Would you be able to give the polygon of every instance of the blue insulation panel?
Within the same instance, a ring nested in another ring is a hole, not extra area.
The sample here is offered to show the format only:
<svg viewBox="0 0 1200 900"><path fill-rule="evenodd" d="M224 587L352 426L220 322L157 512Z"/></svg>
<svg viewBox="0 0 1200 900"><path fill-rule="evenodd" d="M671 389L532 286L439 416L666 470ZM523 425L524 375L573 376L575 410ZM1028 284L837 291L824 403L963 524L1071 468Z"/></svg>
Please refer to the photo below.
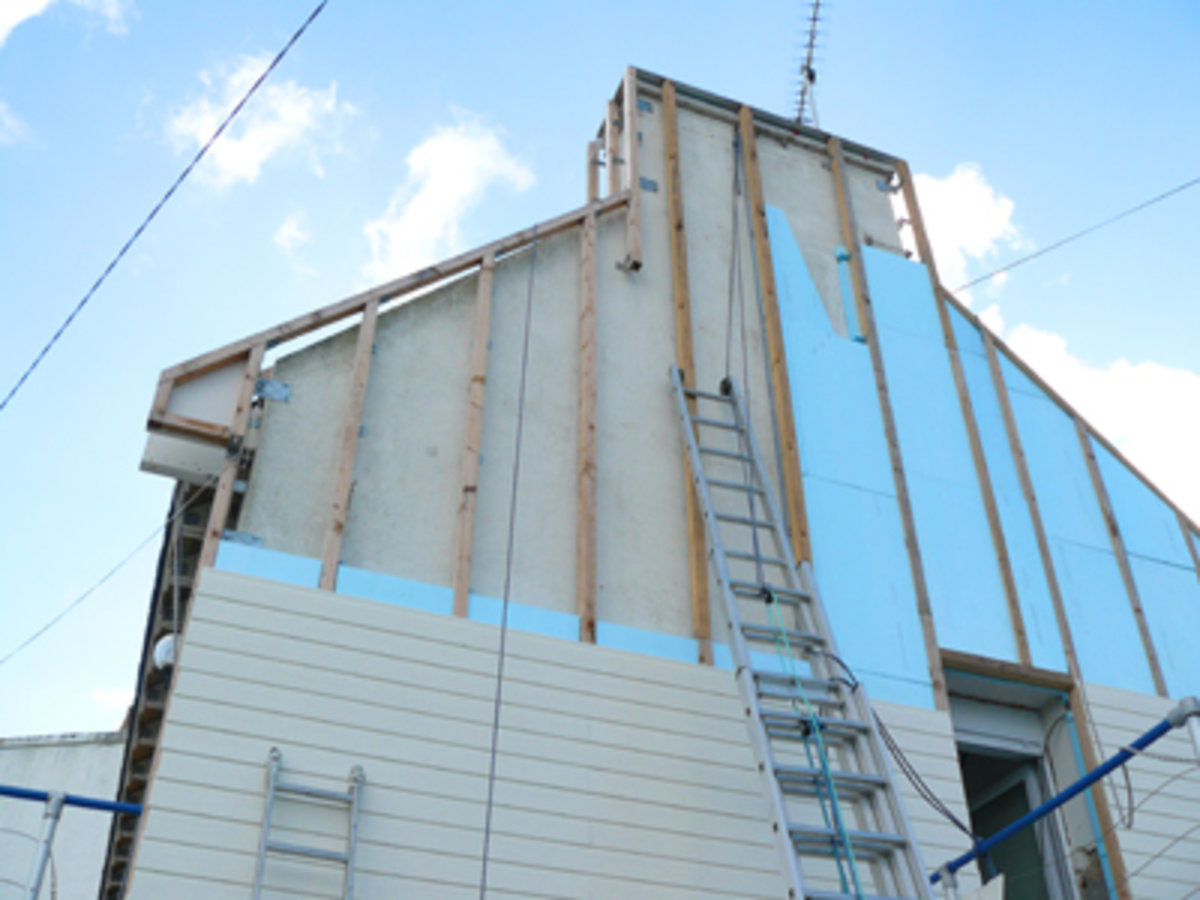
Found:
<svg viewBox="0 0 1200 900"><path fill-rule="evenodd" d="M219 544L215 568L232 572L305 587L315 588L319 585L321 565L320 560L236 542L222 540Z"/></svg>
<svg viewBox="0 0 1200 900"><path fill-rule="evenodd" d="M784 212L768 206L767 217L795 415L814 558L814 570L841 653L876 698L930 708L934 707L924 644L868 349L864 344L835 334L794 238Z"/></svg>
<svg viewBox="0 0 1200 900"><path fill-rule="evenodd" d="M1192 560L1175 510L1158 497L1139 477L1099 442L1093 441L1094 452L1127 553L1191 568Z"/></svg>
<svg viewBox="0 0 1200 900"><path fill-rule="evenodd" d="M939 642L943 647L1014 662L1018 659L1005 593L936 303L926 267L885 251L864 247L863 257L876 315L878 334L925 574Z"/></svg>
<svg viewBox="0 0 1200 900"><path fill-rule="evenodd" d="M960 358L987 465L1015 584L1033 664L1040 668L1066 672L1066 663L1051 596L1028 505L1021 487L994 384L987 361L980 331L965 316L951 307L950 314L960 353Z"/></svg>
<svg viewBox="0 0 1200 900"><path fill-rule="evenodd" d="M452 614L453 594L450 588L439 586L343 565L339 565L336 591L343 594L446 615Z"/></svg>
<svg viewBox="0 0 1200 900"><path fill-rule="evenodd" d="M1200 584L1191 565L1185 567L1137 556L1130 556L1130 563L1148 625L1170 697L1200 695L1200 655L1197 651L1197 637L1200 633Z"/></svg>

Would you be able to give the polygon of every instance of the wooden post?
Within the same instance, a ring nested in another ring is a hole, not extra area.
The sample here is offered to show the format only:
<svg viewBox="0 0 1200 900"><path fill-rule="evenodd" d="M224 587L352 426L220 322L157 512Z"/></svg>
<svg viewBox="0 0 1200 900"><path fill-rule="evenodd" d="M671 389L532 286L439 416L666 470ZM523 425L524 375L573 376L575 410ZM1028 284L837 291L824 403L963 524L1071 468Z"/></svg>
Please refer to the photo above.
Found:
<svg viewBox="0 0 1200 900"><path fill-rule="evenodd" d="M623 90L623 122L622 133L630 198L627 214L626 249L625 270L638 271L643 264L642 242L640 170L639 159L640 148L639 113L637 102L637 70L630 66L626 71Z"/></svg>
<svg viewBox="0 0 1200 900"><path fill-rule="evenodd" d="M215 565L217 553L231 506L234 488L241 457L241 443L248 425L252 402L266 348L265 342L252 347L248 352L236 403L232 425L229 451L224 462L215 487L205 534L197 567L197 576L201 568Z"/></svg>
<svg viewBox="0 0 1200 900"><path fill-rule="evenodd" d="M678 138L678 112L675 83L668 80L662 84L662 113L665 155L665 177L669 221L668 225L675 320L677 363L685 387L696 387L687 251ZM709 582L704 519L693 487L690 461L686 449L682 450L693 634L699 643L699 663L712 664L712 645ZM691 414L696 412L695 398L689 398Z"/></svg>
<svg viewBox="0 0 1200 900"><path fill-rule="evenodd" d="M773 266L767 230L762 178L757 151L756 136L752 109L742 106L739 112L739 126L747 191L751 209L751 225L765 320L769 371L775 400L774 418L778 428L783 478L783 505L791 535L793 555L797 564L812 559L793 409Z"/></svg>
<svg viewBox="0 0 1200 900"><path fill-rule="evenodd" d="M621 118L620 107L614 98L607 103L604 133L605 159L608 192L609 196L617 194L621 191L621 167L625 162L621 157L620 143L621 139Z"/></svg>
<svg viewBox="0 0 1200 900"><path fill-rule="evenodd" d="M949 706L948 696L924 570L919 547L895 421L891 405L885 370L858 238L858 230L849 194L841 145L839 139L830 137L828 145L844 245L849 253L851 275L861 327L870 353L897 498L911 570L937 709L947 710Z"/></svg>
<svg viewBox="0 0 1200 900"><path fill-rule="evenodd" d="M1093 486L1134 616L1156 690L1161 697L1169 696L1159 660L1140 599L1140 595L1131 568L1119 528L1095 455L1087 430L1079 418L1074 416L1074 423Z"/></svg>
<svg viewBox="0 0 1200 900"><path fill-rule="evenodd" d="M909 217L921 259L928 271L960 406L1003 587L1019 661L1026 665L1032 665L1032 658L1010 559L994 492L959 352L948 305L942 291L931 247L909 167L904 160L896 160L896 170L901 182Z"/></svg>
<svg viewBox="0 0 1200 900"><path fill-rule="evenodd" d="M1200 554L1197 550L1196 545L1192 537L1192 531L1186 519L1181 512L1177 512L1177 516L1183 535L1184 542L1189 552L1198 578L1200 578Z"/></svg>
<svg viewBox="0 0 1200 900"><path fill-rule="evenodd" d="M596 642L596 591L597 587L596 518L597 489L596 438L597 361L596 352L596 218L589 215L584 218L581 231L580 264L578 440L578 498L576 564L577 590L577 612L579 620L579 640L590 643Z"/></svg>
<svg viewBox="0 0 1200 900"><path fill-rule="evenodd" d="M599 152L601 143L598 139L589 142L587 146L587 169L586 173L587 193L587 200L589 204L595 202L599 196L599 169L600 165Z"/></svg>
<svg viewBox="0 0 1200 900"><path fill-rule="evenodd" d="M461 491L456 523L454 566L452 577L454 615L464 617L468 615L469 591L482 430L489 345L495 258L490 252L482 262L477 285L476 314L472 344L470 379L467 394L467 412L461 468Z"/></svg>
<svg viewBox="0 0 1200 900"><path fill-rule="evenodd" d="M363 311L353 359L349 401L344 423L322 553L322 562L319 586L327 591L335 589L346 522L365 395L376 328L379 299L369 301Z"/></svg>
<svg viewBox="0 0 1200 900"><path fill-rule="evenodd" d="M1083 694L1084 684L1047 537L1009 396L1000 367L995 341L985 328L982 334L987 359L1018 478L1027 504L1051 598L1068 670L1074 685L1069 697L1072 713L1080 724L1080 742L1085 765L1090 772L1100 761L1091 742L1091 717ZM1091 790L1101 829L1100 837L1109 849L1110 866L1120 900L1131 900L1125 867L1114 832L1115 825L1102 784L1096 784Z"/></svg>

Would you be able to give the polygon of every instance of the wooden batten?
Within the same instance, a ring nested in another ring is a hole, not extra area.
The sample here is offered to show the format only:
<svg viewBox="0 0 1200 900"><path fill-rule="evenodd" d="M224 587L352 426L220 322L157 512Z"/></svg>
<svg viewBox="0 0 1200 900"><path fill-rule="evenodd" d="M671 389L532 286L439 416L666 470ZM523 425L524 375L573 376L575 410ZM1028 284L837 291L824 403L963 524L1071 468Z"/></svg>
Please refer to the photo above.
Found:
<svg viewBox="0 0 1200 900"><path fill-rule="evenodd" d="M793 555L797 564L812 558L793 408L773 266L767 230L762 178L759 162L753 110L743 105L738 116L747 193L751 208L751 227L765 319L769 372L775 399L774 417L779 433L781 464L783 471L783 505L790 530Z"/></svg>
<svg viewBox="0 0 1200 900"><path fill-rule="evenodd" d="M579 355L577 525L576 548L577 610L579 622L579 639L585 642L596 643L597 543L597 459L596 426L597 375L596 317L596 219L592 215L584 218L581 231L580 266Z"/></svg>
<svg viewBox="0 0 1200 900"><path fill-rule="evenodd" d="M641 268L643 260L640 173L639 157L641 136L639 128L638 91L637 70L630 66L626 71L623 87L623 117L622 136L628 185L630 193L627 217L626 240L626 256L623 266L626 270L635 271Z"/></svg>
<svg viewBox="0 0 1200 900"><path fill-rule="evenodd" d="M234 446L231 438L230 451L225 459L215 487L205 534L198 563L198 569L215 565L219 544L223 535L232 502L234 486L241 458L241 446ZM240 438L245 435L250 416L252 403L266 349L265 343L260 343L246 353L245 367L239 389L231 431L234 437Z"/></svg>
<svg viewBox="0 0 1200 900"><path fill-rule="evenodd" d="M1073 684L1068 698L1072 714L1082 727L1078 729L1084 764L1091 771L1101 762L1091 737L1093 725L1084 693L1084 683L1048 540L1010 400L1000 367L996 341L986 328L981 328L986 357L1009 443L1011 453L1030 516L1052 603L1067 666ZM1091 791L1102 833L1101 837L1107 846L1110 865L1120 900L1131 900L1124 862L1116 843L1115 824L1102 784L1096 784Z"/></svg>
<svg viewBox="0 0 1200 900"><path fill-rule="evenodd" d="M1183 539L1190 555L1198 578L1200 578L1200 555L1192 538L1192 531L1188 522L1184 515L1180 512L1177 517L1183 535Z"/></svg>
<svg viewBox="0 0 1200 900"><path fill-rule="evenodd" d="M586 177L587 189L587 200L589 204L595 202L599 196L599 170L601 162L599 157L600 153L601 143L599 139L588 142L587 147Z"/></svg>
<svg viewBox="0 0 1200 900"><path fill-rule="evenodd" d="M664 140L666 192L677 356L676 362L686 387L696 387L690 293L678 133L678 112L675 84L666 80L662 86L662 113ZM712 664L712 644L709 584L704 519L692 482L691 464L685 449L683 457L693 635L699 643L699 661L704 664ZM696 413L696 401L691 397L689 404L692 415Z"/></svg>
<svg viewBox="0 0 1200 900"><path fill-rule="evenodd" d="M357 447L376 328L379 300L375 298L364 307L353 359L349 401L344 423L323 546L319 587L326 590L335 590L352 484Z"/></svg>
<svg viewBox="0 0 1200 900"><path fill-rule="evenodd" d="M158 430L217 444L227 444L234 433L232 427L164 412L160 414L152 414L147 423L148 430Z"/></svg>
<svg viewBox="0 0 1200 900"><path fill-rule="evenodd" d="M490 254L483 259L478 278L475 321L472 342L471 367L467 395L467 410L464 445L462 457L460 498L456 521L454 561L451 581L453 592L453 611L456 616L468 616L469 595L484 406L488 359L495 262L494 256Z"/></svg>
<svg viewBox="0 0 1200 900"><path fill-rule="evenodd" d="M1028 664L1010 662L944 648L940 651L944 669L948 669L995 678L1001 680L1058 690L1067 693L1073 688L1074 684L1069 674L1038 668Z"/></svg>
<svg viewBox="0 0 1200 900"><path fill-rule="evenodd" d="M901 182L903 193L919 254L928 271L963 419L1000 574L1019 660L1026 665L1032 665L1032 658L1007 545L999 515L998 507L961 360L948 305L941 287L935 261L909 167L905 161L896 159L896 170Z"/></svg>
<svg viewBox="0 0 1200 900"><path fill-rule="evenodd" d="M1140 637L1157 693L1164 697L1169 696L1158 656L1144 611L1117 521L1098 464L1088 431L1080 419L1076 417L1074 423L1096 496L1110 539L1112 547L1135 619Z"/></svg>
<svg viewBox="0 0 1200 900"><path fill-rule="evenodd" d="M949 708L948 696L922 559L917 538L912 508L875 320L858 237L858 230L849 194L841 145L839 139L830 137L828 145L843 240L850 257L850 270L859 318L870 354L897 498L914 585L935 700L938 708L944 710Z"/></svg>
<svg viewBox="0 0 1200 900"><path fill-rule="evenodd" d="M618 102L614 99L608 101L606 109L606 117L603 132L608 196L618 194L621 190L621 172L624 161L621 157L621 114Z"/></svg>

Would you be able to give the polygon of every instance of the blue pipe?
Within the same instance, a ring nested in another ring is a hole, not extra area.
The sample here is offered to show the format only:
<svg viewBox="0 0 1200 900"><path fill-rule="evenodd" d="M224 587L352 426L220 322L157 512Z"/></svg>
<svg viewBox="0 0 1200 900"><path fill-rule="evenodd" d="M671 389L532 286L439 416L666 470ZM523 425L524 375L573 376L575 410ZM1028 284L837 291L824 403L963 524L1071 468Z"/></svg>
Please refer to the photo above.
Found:
<svg viewBox="0 0 1200 900"><path fill-rule="evenodd" d="M140 816L143 810L142 805L129 803L110 801L70 794L64 794L64 804L84 808ZM49 792L28 789L0 784L0 795L20 799L44 803L48 801L50 796Z"/></svg>
<svg viewBox="0 0 1200 900"><path fill-rule="evenodd" d="M978 843L970 850L941 867L930 876L930 884L937 884L942 878L944 873L951 875L976 858L987 853L996 846L1064 804L1129 760L1136 754L1130 750L1142 750L1176 727L1182 725L1188 716L1198 714L1195 698L1187 698L1164 719L1129 745L1129 749L1123 749L1060 793L990 837Z"/></svg>

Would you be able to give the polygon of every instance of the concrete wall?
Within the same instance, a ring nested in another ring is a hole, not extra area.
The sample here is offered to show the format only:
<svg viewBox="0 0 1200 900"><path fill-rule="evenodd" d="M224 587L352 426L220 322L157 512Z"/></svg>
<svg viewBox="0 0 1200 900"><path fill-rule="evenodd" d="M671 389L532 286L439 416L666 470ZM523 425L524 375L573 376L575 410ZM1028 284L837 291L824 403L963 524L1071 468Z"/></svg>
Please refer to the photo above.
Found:
<svg viewBox="0 0 1200 900"><path fill-rule="evenodd" d="M124 746L124 732L111 732L0 739L0 784L45 791L59 791L111 800L115 795ZM63 811L52 848L53 868L47 870L39 898L93 898L97 892L109 834L110 814L67 806ZM0 797L0 897L19 896L29 874L37 850L44 809L44 804Z"/></svg>
<svg viewBox="0 0 1200 900"><path fill-rule="evenodd" d="M279 746L290 779L326 787L341 787L352 764L366 770L357 884L360 897L477 897L498 632L478 623L210 570L203 575L177 677L129 897L245 897L252 877L265 795L265 762L270 746ZM489 875L489 897L781 897L783 889L734 683L727 672L512 631L506 662ZM964 816L948 715L881 703L880 711L923 776ZM338 848L346 821L344 813L294 805L280 807L281 837ZM267 869L274 896L337 896L337 868L274 860ZM961 842L906 792L918 836L930 862L959 851Z"/></svg>

